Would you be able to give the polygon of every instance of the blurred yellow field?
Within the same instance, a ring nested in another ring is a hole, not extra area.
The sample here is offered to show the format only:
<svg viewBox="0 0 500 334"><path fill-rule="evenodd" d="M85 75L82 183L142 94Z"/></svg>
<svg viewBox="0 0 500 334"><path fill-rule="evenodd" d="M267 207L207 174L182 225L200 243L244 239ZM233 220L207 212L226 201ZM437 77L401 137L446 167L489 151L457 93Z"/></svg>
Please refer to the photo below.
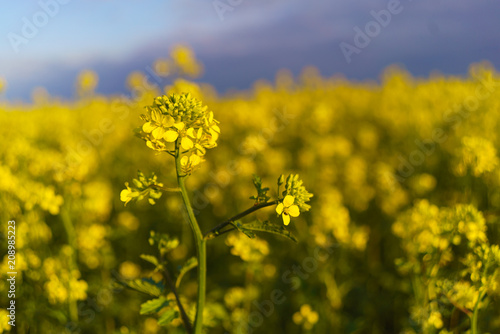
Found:
<svg viewBox="0 0 500 334"><path fill-rule="evenodd" d="M381 84L321 77L314 68L306 68L298 78L283 70L272 84L261 80L250 90L219 97L212 87L185 79L201 70L189 49L177 48L168 60L159 60L154 67L158 76L176 73L175 84L162 88L145 73L135 72L128 77L130 95L105 97L94 92L100 78L90 70L80 74L76 83L78 97L71 101L54 98L42 89L35 90L32 103L1 103L0 190L2 250L16 249L2 257L2 273L16 271L16 333L184 333L186 322L178 304L184 305L187 322L193 322L199 300L196 245L177 182L180 170L185 176L193 213L206 239L207 272L205 308L197 323L208 333L430 333L499 332L500 254L500 169L498 156L500 120L500 77L489 64L472 65L467 77L437 76L417 78L394 66L386 70ZM165 118L166 112L154 112L163 103L176 113L181 104L194 109L197 99L209 107L196 117L207 124L189 128L189 118ZM221 233L212 229L225 220L259 204L263 208L231 223L232 231ZM0 286L2 305L9 305L10 282L2 279ZM298 174L302 184L278 179L281 175ZM1 320L0 333L9 332L11 325ZM8 233L8 221L15 221L15 234ZM172 104L154 98L174 95ZM168 281L184 275L173 290ZM170 154L179 154L178 172ZM11 312L3 307L0 314L4 320Z"/></svg>

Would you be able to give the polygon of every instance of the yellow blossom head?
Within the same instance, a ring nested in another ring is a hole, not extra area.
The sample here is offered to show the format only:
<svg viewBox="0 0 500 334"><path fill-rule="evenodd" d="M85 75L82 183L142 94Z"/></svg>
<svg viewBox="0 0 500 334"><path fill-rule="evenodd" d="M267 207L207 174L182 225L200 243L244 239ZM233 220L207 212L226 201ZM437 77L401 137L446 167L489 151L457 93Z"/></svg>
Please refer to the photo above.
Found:
<svg viewBox="0 0 500 334"><path fill-rule="evenodd" d="M178 45L171 51L170 56L178 70L183 74L185 74L194 77L198 76L202 71L203 67L196 59L192 50L186 46Z"/></svg>
<svg viewBox="0 0 500 334"><path fill-rule="evenodd" d="M319 317L318 313L313 310L312 309L310 305L306 304L302 305L299 311L293 314L292 318L295 324L300 325L301 323L305 330L311 330L314 325L318 322L319 318Z"/></svg>
<svg viewBox="0 0 500 334"><path fill-rule="evenodd" d="M207 107L202 105L202 102L193 97L188 93L165 95L156 98L151 106L146 107L146 113L140 116L145 122L141 128L137 131L139 136L146 141L147 146L156 151L168 151L172 149L172 143L177 142L184 153L191 152L200 156L204 155L207 149L215 147L220 131L217 120L214 119L213 112L209 111Z"/></svg>
<svg viewBox="0 0 500 334"><path fill-rule="evenodd" d="M306 204L313 195L307 191L303 185L303 181L299 179L299 175L295 174L290 174L287 178L285 182L282 174L278 179L278 188L285 183L285 190L281 193L284 196L282 202L277 205L276 210L277 214L282 216L284 225L288 225L290 222L290 217L298 217L300 213L310 210L310 205Z"/></svg>

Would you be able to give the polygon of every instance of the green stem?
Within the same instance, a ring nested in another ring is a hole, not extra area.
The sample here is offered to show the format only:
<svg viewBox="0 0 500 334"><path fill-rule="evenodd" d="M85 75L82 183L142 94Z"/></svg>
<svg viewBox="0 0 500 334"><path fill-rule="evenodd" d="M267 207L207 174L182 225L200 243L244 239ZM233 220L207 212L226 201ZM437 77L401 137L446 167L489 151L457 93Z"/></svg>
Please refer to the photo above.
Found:
<svg viewBox="0 0 500 334"><path fill-rule="evenodd" d="M477 301L476 301L475 305L471 319L471 334L477 334L479 333L478 328L478 321L479 305L481 301L484 297L486 293L486 289L485 287L481 293L479 293ZM487 271L490 263L491 255L490 256L487 260L483 270L482 277L482 278L486 277Z"/></svg>
<svg viewBox="0 0 500 334"><path fill-rule="evenodd" d="M155 184L148 186L151 188L153 188L167 192L180 192L181 190L181 189L177 187L173 188L163 187Z"/></svg>
<svg viewBox="0 0 500 334"><path fill-rule="evenodd" d="M212 239L222 234L230 231L234 229L234 228L221 232L222 229L228 225L241 218L262 208L278 204L279 200L257 204L242 212L228 219L220 224L216 226L206 233L204 238L207 240Z"/></svg>
<svg viewBox="0 0 500 334"><path fill-rule="evenodd" d="M170 275L168 268L164 267L163 271L164 275L164 279L170 288L174 295L181 315L181 318L188 333L192 333L193 330L192 327L189 317L188 317L182 304L175 285ZM165 262L164 258L161 262Z"/></svg>
<svg viewBox="0 0 500 334"><path fill-rule="evenodd" d="M475 306L471 319L471 334L477 334L479 333L478 328L478 319L479 307L478 307L481 300L484 296L486 292L486 289L479 294L478 299Z"/></svg>
<svg viewBox="0 0 500 334"><path fill-rule="evenodd" d="M201 334L203 322L203 313L205 301L206 287L206 244L192 208L185 184L185 177L187 176L182 174L181 168L179 148L179 142L176 140L175 147L175 158L178 184L180 189L185 207L187 211L189 223L193 232L196 246L198 265L197 271L198 285L197 302L196 313L194 323L194 334Z"/></svg>
<svg viewBox="0 0 500 334"><path fill-rule="evenodd" d="M68 243L72 250L72 253L70 258L70 262L69 266L71 271L78 269L77 262L77 243L76 232L73 224L70 217L69 210L63 207L60 214L66 234L68 239ZM69 306L70 317L73 322L78 322L78 311L77 300L69 301L68 300Z"/></svg>

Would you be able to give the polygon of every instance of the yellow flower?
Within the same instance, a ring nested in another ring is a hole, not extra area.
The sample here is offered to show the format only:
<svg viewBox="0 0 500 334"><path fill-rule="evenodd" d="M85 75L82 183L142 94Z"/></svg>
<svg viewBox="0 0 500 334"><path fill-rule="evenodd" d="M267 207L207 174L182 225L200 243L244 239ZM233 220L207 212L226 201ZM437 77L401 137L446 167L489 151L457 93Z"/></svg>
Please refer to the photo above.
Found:
<svg viewBox="0 0 500 334"><path fill-rule="evenodd" d="M84 70L79 74L77 83L78 89L80 93L90 92L94 91L97 85L99 80L98 75L94 71L88 70Z"/></svg>
<svg viewBox="0 0 500 334"><path fill-rule="evenodd" d="M227 237L226 241L226 245L231 246L231 254L240 257L244 261L258 263L260 263L265 256L269 254L269 247L268 243L264 240L256 238L251 239L246 236L242 234L232 234Z"/></svg>
<svg viewBox="0 0 500 334"><path fill-rule="evenodd" d="M187 174L190 174L196 166L197 166L202 162L202 158L196 154L192 154L192 155L188 157L186 155L182 157L180 162L181 164L182 171Z"/></svg>
<svg viewBox="0 0 500 334"><path fill-rule="evenodd" d="M143 124L142 129L146 134L151 134L154 140L158 140L163 139L167 142L175 142L179 136L179 132L185 128L185 124L182 122L176 122L172 116L168 115L164 115L160 112L156 110L151 110L151 120ZM183 148L189 149L186 144L183 144ZM149 141L147 145L151 147L153 143L149 144ZM184 143L184 137L182 141Z"/></svg>
<svg viewBox="0 0 500 334"><path fill-rule="evenodd" d="M0 309L0 319L2 319L2 321L0 321L0 333L4 333L4 331L9 331L11 328L10 324L8 323L9 321L7 317L9 314L8 310Z"/></svg>
<svg viewBox="0 0 500 334"><path fill-rule="evenodd" d="M125 205L140 194L140 193L136 191L132 191L132 189L126 183L127 189L123 189L120 193L120 200L123 202L125 202Z"/></svg>
<svg viewBox="0 0 500 334"><path fill-rule="evenodd" d="M134 263L129 261L124 261L120 266L119 271L122 276L128 279L133 279L137 278L140 274L141 273L141 269L138 265Z"/></svg>
<svg viewBox="0 0 500 334"><path fill-rule="evenodd" d="M189 150L196 148L197 152L201 155L205 154L205 149L215 147L220 131L212 112L207 110L207 106L202 106L202 103L194 98L189 94L171 94L173 95L157 97L154 101L153 105L146 107L147 113L140 117L146 121L140 129L139 134L146 142L147 146L154 150L161 151L167 151L167 144L179 141L181 147L185 150Z"/></svg>
<svg viewBox="0 0 500 334"><path fill-rule="evenodd" d="M314 325L318 322L319 318L319 316L317 312L313 311L310 305L306 304L301 306L300 311L297 312L293 314L292 318L295 324L299 325L302 324L305 330L311 330Z"/></svg>
<svg viewBox="0 0 500 334"><path fill-rule="evenodd" d="M298 217L300 213L299 207L298 206L293 204L295 200L294 196L288 195L286 195L282 203L279 203L277 207L276 206L276 211L278 215L282 215L284 225L288 225L290 222L290 216L294 217Z"/></svg>

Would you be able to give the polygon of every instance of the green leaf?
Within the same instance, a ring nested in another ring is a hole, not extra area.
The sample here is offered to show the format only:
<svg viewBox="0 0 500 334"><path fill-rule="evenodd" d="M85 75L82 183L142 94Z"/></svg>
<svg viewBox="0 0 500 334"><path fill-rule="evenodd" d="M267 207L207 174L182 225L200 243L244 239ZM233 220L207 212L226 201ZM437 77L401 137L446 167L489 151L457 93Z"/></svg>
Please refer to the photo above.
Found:
<svg viewBox="0 0 500 334"><path fill-rule="evenodd" d="M287 238L297 243L296 237L289 231L282 226L270 223L267 221L262 222L257 220L250 223L244 224L240 227L236 227L245 234L244 230L249 230L254 231L265 232L279 235Z"/></svg>
<svg viewBox="0 0 500 334"><path fill-rule="evenodd" d="M163 307L168 306L171 301L166 299L165 297L161 296L161 297L154 299L148 301L142 304L141 303L140 315L155 313L160 311Z"/></svg>
<svg viewBox="0 0 500 334"><path fill-rule="evenodd" d="M257 191L257 196L253 196L249 199L253 199L257 202L255 203L263 203L267 202L270 198L271 197L267 196L267 191L269 191L269 187L263 188L262 187L262 181L260 177L254 174L253 177L253 182L255 187Z"/></svg>
<svg viewBox="0 0 500 334"><path fill-rule="evenodd" d="M246 235L250 238L255 238L255 234L250 230L243 227L243 224L239 221L234 221L236 222L232 222L231 224L238 229L238 230Z"/></svg>
<svg viewBox="0 0 500 334"><path fill-rule="evenodd" d="M154 256L152 255L142 254L141 253L140 258L156 266L160 265L158 259Z"/></svg>
<svg viewBox="0 0 500 334"><path fill-rule="evenodd" d="M178 317L178 313L176 310L172 309L171 309L169 310L168 310L163 313L158 320L158 325L163 326L165 326L169 324L175 319Z"/></svg>
<svg viewBox="0 0 500 334"><path fill-rule="evenodd" d="M161 282L156 282L150 278L144 278L140 279L137 279L125 281L122 282L123 284L132 289L149 295L154 297L158 297L163 293L164 287Z"/></svg>
<svg viewBox="0 0 500 334"><path fill-rule="evenodd" d="M187 272L196 267L197 267L198 263L197 258L195 257L191 257L191 258L186 261L186 262L182 267L176 281L176 288L179 288L181 281L183 277Z"/></svg>

